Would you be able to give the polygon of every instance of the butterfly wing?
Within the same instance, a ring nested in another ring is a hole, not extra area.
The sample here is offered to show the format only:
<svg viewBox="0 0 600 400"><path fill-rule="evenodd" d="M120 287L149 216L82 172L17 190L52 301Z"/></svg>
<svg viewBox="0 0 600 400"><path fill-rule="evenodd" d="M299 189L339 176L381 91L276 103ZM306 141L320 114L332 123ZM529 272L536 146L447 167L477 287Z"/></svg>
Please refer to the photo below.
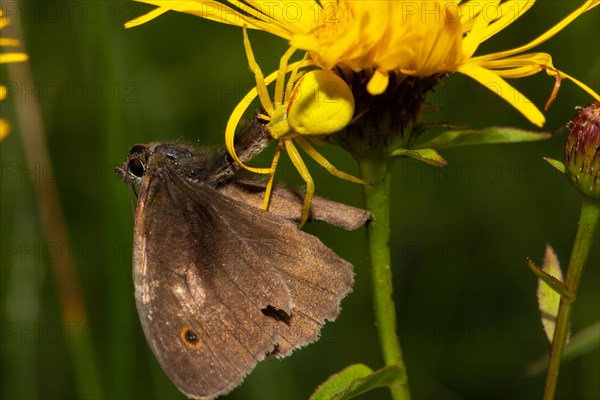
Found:
<svg viewBox="0 0 600 400"><path fill-rule="evenodd" d="M325 320L333 320L339 314L339 302L350 289L353 282L352 266L336 255L315 237L300 231L293 223L220 194L209 186L199 183L191 183L179 175L176 170L165 165L149 169L142 182L136 215L134 254L134 277L137 307L147 339L165 372L180 389L190 397L208 399L227 393L238 385L254 366L268 354L285 356L298 347L315 341Z"/></svg>

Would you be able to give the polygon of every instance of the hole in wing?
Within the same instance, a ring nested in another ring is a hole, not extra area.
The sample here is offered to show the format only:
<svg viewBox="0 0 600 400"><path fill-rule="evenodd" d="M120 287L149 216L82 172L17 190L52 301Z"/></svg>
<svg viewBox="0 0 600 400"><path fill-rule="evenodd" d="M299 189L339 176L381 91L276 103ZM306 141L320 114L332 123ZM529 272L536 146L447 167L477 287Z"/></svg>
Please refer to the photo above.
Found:
<svg viewBox="0 0 600 400"><path fill-rule="evenodd" d="M266 352L266 356L276 356L280 353L280 349L279 344L275 344L273 350L267 353Z"/></svg>
<svg viewBox="0 0 600 400"><path fill-rule="evenodd" d="M288 325L290 324L291 316L289 315L284 311L276 308L271 305L267 306L260 311L266 316L274 319L274 320L282 322Z"/></svg>

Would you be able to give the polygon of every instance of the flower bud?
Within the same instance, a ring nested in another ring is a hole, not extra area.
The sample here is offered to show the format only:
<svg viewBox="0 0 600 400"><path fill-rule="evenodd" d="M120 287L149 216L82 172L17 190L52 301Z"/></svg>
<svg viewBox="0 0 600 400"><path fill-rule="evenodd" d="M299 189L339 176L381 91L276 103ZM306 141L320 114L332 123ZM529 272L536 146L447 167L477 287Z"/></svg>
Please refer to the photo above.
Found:
<svg viewBox="0 0 600 400"><path fill-rule="evenodd" d="M565 149L565 155L567 176L582 194L600 200L600 102L596 101L589 106L584 108L580 108L579 112L570 124L568 125L569 133Z"/></svg>

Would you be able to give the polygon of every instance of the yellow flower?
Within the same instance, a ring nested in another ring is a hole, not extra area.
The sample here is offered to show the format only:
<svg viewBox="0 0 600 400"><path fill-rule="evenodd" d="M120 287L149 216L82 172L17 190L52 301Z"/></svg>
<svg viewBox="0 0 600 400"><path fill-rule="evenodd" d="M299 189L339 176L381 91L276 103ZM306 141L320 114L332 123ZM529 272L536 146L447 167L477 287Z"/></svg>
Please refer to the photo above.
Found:
<svg viewBox="0 0 600 400"><path fill-rule="evenodd" d="M0 64L6 63L27 61L28 57L27 54L23 53L0 53ZM7 136L10 131L10 126L6 120L0 118L0 142ZM19 46L19 41L15 39L0 37L0 46L15 47ZM0 8L0 30L10 24L9 18L4 16L3 12ZM0 101L4 101L7 95L7 88L0 84Z"/></svg>
<svg viewBox="0 0 600 400"><path fill-rule="evenodd" d="M525 53L552 37L583 13L598 5L600 0L589 0L559 23L533 41L514 49L483 55L473 56L482 43L508 26L534 5L535 0L440 0L436 1L376 0L257 0L247 3L236 0L229 0L225 4L210 0L180 1L137 0L160 7L147 14L127 23L125 27L132 27L146 22L169 10L184 12L219 22L266 31L289 40L291 46L307 51L318 66L328 70L334 67L347 68L355 72L366 71L371 74L367 87L370 95L382 94L387 88L390 75L425 77L456 72L467 75L487 87L493 87L500 96L536 125L541 126L545 120L539 109L524 96L515 102L515 90L503 79L530 76L543 70L558 79L567 78L574 82L597 100L600 96L587 86L554 67L549 53Z"/></svg>

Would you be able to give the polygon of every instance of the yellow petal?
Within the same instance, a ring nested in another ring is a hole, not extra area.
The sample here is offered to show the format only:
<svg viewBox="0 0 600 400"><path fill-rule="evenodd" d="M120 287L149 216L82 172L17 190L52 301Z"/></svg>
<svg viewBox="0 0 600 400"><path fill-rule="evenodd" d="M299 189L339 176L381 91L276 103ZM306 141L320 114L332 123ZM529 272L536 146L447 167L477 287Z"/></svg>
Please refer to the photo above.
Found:
<svg viewBox="0 0 600 400"><path fill-rule="evenodd" d="M5 46L14 47L19 46L19 40L11 38L0 38L0 46Z"/></svg>
<svg viewBox="0 0 600 400"><path fill-rule="evenodd" d="M19 62L27 61L28 59L28 55L24 53L0 53L0 64L6 63Z"/></svg>
<svg viewBox="0 0 600 400"><path fill-rule="evenodd" d="M483 56L477 58L484 60L494 59L507 57L530 50L535 47L548 40L558 33L582 14L588 11L599 4L600 4L600 0L589 0L583 5L546 32L527 44L513 49L501 52L493 53Z"/></svg>
<svg viewBox="0 0 600 400"><path fill-rule="evenodd" d="M529 76L548 68L553 69L552 59L550 55L546 53L530 53L502 59L479 62L476 58L472 59L472 63L488 70L492 70L500 76L504 78L519 78Z"/></svg>
<svg viewBox="0 0 600 400"><path fill-rule="evenodd" d="M168 11L170 9L166 7L159 7L141 16L127 22L123 25L126 29L138 26L158 17Z"/></svg>
<svg viewBox="0 0 600 400"><path fill-rule="evenodd" d="M6 120L4 119L0 119L0 141L1 141L9 134L10 130L10 126Z"/></svg>
<svg viewBox="0 0 600 400"><path fill-rule="evenodd" d="M295 35L291 38L290 42L290 46L307 51L314 51L320 49L321 45L320 41L316 37L311 34L305 34L301 35Z"/></svg>
<svg viewBox="0 0 600 400"><path fill-rule="evenodd" d="M513 0L502 3L499 7L499 11L500 17L492 23L488 24L485 30L482 34L482 42L493 36L507 27L514 22L526 12L534 5L536 0Z"/></svg>
<svg viewBox="0 0 600 400"><path fill-rule="evenodd" d="M400 69L402 73L409 75L413 75L417 73L417 68L410 69L405 67L414 64L413 60L416 58L415 50L409 46L398 46L397 48L389 51L378 60L378 66L385 70L389 70ZM411 40L412 43L417 40L416 38Z"/></svg>
<svg viewBox="0 0 600 400"><path fill-rule="evenodd" d="M489 18L486 13L481 12L475 19L471 30L468 34L463 40L463 52L467 58L470 58L474 53L478 47L483 41L483 34L487 26L492 22ZM497 8L500 0L495 0L486 2L486 6L492 6Z"/></svg>
<svg viewBox="0 0 600 400"><path fill-rule="evenodd" d="M518 67L513 67L509 69L499 70L494 70L494 72L503 78L510 79L519 78L533 75L545 69L541 66L536 64L537 65L530 65Z"/></svg>
<svg viewBox="0 0 600 400"><path fill-rule="evenodd" d="M7 96L7 90L6 86L2 85L0 85L0 101L3 101Z"/></svg>
<svg viewBox="0 0 600 400"><path fill-rule="evenodd" d="M465 25L462 32L469 32L463 42L463 52L467 58L473 55L481 43L482 43L514 22L534 5L535 0L512 0L504 2L501 4L494 0L489 0L484 2L470 2L465 4L461 10L464 14L461 15L461 22ZM495 18L490 17L491 10L495 11ZM477 15L476 18L465 18L473 14ZM470 9L476 7L476 13ZM467 25L469 29L465 29Z"/></svg>
<svg viewBox="0 0 600 400"><path fill-rule="evenodd" d="M10 25L11 22L9 18L4 16L4 14L1 8L0 9L0 29L1 29L9 25Z"/></svg>
<svg viewBox="0 0 600 400"><path fill-rule="evenodd" d="M558 73L559 74L561 78L566 78L572 81L573 82L596 100L600 102L600 95L593 90L582 82L571 76L561 71L554 69L546 69L547 74L555 77Z"/></svg>
<svg viewBox="0 0 600 400"><path fill-rule="evenodd" d="M459 6L460 12L460 22L463 28L462 34L466 33L472 30L474 24L480 14L487 5L489 1L468 0L466 1L462 1Z"/></svg>
<svg viewBox="0 0 600 400"><path fill-rule="evenodd" d="M149 0L137 0L141 2L160 7L143 16L130 21L125 24L126 28L137 26L157 17L165 12L169 10L191 14L206 19L221 23L237 26L241 26L245 25L251 29L259 29L289 39L291 36L291 32L295 32L294 24L287 23L285 16L275 17L282 13L282 7L286 6L280 2L270 2L270 9L267 1L263 7L259 7L260 2L254 2L250 5L233 0L228 1L234 6L244 11L242 12L237 9L212 0L181 1ZM262 12L263 8L271 10L269 14Z"/></svg>
<svg viewBox="0 0 600 400"><path fill-rule="evenodd" d="M367 85L368 92L372 95L378 95L383 93L386 89L388 85L389 81L389 76L387 71L382 71L376 70Z"/></svg>
<svg viewBox="0 0 600 400"><path fill-rule="evenodd" d="M480 58L473 58L470 62L485 69L494 70L495 73L504 78L519 78L532 75L542 70L546 70L549 75L554 76L559 74L561 78L565 78L572 81L578 86L597 100L600 100L600 96L593 90L582 82L567 74L555 68L552 63L552 59L550 55L546 53L529 53L501 59L497 60L480 61Z"/></svg>
<svg viewBox="0 0 600 400"><path fill-rule="evenodd" d="M545 121L545 117L541 112L529 99L514 88L501 78L498 74L494 72L473 64L463 64L458 68L458 72L462 73L470 77L480 83L487 88L495 92L507 102L515 108L535 125L541 127ZM492 89L492 87L497 88L497 91Z"/></svg>
<svg viewBox="0 0 600 400"><path fill-rule="evenodd" d="M275 25L280 29L289 33L303 33L307 32L320 22L332 22L330 21L319 21L315 19L323 16L321 13L317 13L317 10L324 9L328 6L333 7L323 3L321 9L313 1L281 0L277 1L269 0L255 0L250 2L235 0L228 0L232 5L253 17L273 27ZM272 29L262 29L270 33Z"/></svg>

